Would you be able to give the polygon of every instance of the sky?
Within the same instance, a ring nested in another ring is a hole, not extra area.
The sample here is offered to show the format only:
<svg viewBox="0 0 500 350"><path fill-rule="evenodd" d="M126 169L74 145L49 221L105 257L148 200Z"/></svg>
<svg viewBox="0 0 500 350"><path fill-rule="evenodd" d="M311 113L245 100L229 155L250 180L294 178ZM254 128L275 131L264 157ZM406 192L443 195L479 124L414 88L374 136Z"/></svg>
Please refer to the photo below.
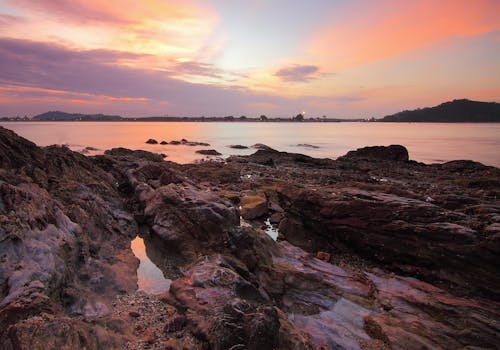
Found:
<svg viewBox="0 0 500 350"><path fill-rule="evenodd" d="M31 116L50 110L60 110L69 112L117 114L130 117L149 116L254 116L289 117L305 111L306 118L322 116L346 118L379 117L406 109L431 106L457 98L500 102L500 0L226 0L70 0L0 0L0 116L26 115Z"/></svg>

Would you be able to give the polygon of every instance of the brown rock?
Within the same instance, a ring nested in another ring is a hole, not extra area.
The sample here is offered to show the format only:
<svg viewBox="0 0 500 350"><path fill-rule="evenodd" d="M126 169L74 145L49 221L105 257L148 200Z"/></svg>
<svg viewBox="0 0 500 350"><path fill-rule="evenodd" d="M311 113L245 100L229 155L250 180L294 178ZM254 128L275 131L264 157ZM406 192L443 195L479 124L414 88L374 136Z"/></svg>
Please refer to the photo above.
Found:
<svg viewBox="0 0 500 350"><path fill-rule="evenodd" d="M147 329L143 332L142 337L143 342L144 342L148 344L152 344L155 342L156 338L154 334L151 330Z"/></svg>
<svg viewBox="0 0 500 350"><path fill-rule="evenodd" d="M129 317L130 316L134 318L136 318L140 317L140 314L138 312L134 311L130 311L129 313Z"/></svg>
<svg viewBox="0 0 500 350"><path fill-rule="evenodd" d="M279 224L282 219L284 218L284 214L280 212L276 212L271 215L269 219L272 224Z"/></svg>
<svg viewBox="0 0 500 350"><path fill-rule="evenodd" d="M316 258L327 262L330 262L331 256L329 253L321 251L318 251L316 255Z"/></svg>
<svg viewBox="0 0 500 350"><path fill-rule="evenodd" d="M175 338L171 338L169 339L163 343L163 350L179 350L184 349L184 348L180 342L176 339Z"/></svg>
<svg viewBox="0 0 500 350"><path fill-rule="evenodd" d="M252 220L256 218L260 217L266 214L268 210L266 197L263 195L256 194L254 195L248 195L241 198L241 214L244 219L248 220Z"/></svg>

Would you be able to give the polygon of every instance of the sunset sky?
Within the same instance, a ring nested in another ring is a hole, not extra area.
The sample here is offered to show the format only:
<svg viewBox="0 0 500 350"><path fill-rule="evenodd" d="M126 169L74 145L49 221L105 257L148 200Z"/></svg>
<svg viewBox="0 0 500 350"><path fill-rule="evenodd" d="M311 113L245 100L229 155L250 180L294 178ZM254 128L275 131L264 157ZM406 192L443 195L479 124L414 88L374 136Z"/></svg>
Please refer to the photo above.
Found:
<svg viewBox="0 0 500 350"><path fill-rule="evenodd" d="M0 0L0 116L33 115L50 110L61 110L71 112L119 114L125 116L148 116L159 115L204 116L246 115L291 116L305 110L307 116L354 117L378 117L402 110L434 105L457 97L500 102L500 0L421 0L417 1L357 0L201 0L197 1L125 0Z"/></svg>

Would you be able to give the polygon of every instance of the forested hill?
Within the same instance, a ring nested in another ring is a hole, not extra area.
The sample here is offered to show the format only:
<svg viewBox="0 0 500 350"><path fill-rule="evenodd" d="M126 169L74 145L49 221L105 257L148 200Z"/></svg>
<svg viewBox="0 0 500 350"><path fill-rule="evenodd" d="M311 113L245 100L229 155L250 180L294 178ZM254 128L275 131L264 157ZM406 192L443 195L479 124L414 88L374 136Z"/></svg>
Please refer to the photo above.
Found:
<svg viewBox="0 0 500 350"><path fill-rule="evenodd" d="M115 115L93 114L94 115L74 113L69 113L58 111L50 111L45 113L34 116L31 120L46 121L112 121L123 120L123 118L119 116Z"/></svg>
<svg viewBox="0 0 500 350"><path fill-rule="evenodd" d="M492 102L485 102L473 101L465 99L461 99L443 103L437 106L413 110L407 110L391 115L386 116L378 121L387 122L500 122L500 103Z"/></svg>

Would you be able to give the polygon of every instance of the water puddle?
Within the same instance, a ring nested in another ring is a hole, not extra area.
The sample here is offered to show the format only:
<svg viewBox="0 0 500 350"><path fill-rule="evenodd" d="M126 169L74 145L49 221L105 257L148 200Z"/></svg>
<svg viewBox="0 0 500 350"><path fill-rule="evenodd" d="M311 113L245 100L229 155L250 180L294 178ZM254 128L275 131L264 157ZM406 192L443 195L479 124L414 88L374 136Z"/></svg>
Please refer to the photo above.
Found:
<svg viewBox="0 0 500 350"><path fill-rule="evenodd" d="M270 218L268 218L265 222L266 227L265 232L267 234L275 241L277 240L278 236L279 233L277 228L274 228L270 221Z"/></svg>
<svg viewBox="0 0 500 350"><path fill-rule="evenodd" d="M170 287L171 280L164 277L163 273L150 259L147 254L145 244L143 238L137 236L131 243L131 247L134 254L140 261L140 264L137 270L138 282L138 289L150 294L159 294L168 291Z"/></svg>

